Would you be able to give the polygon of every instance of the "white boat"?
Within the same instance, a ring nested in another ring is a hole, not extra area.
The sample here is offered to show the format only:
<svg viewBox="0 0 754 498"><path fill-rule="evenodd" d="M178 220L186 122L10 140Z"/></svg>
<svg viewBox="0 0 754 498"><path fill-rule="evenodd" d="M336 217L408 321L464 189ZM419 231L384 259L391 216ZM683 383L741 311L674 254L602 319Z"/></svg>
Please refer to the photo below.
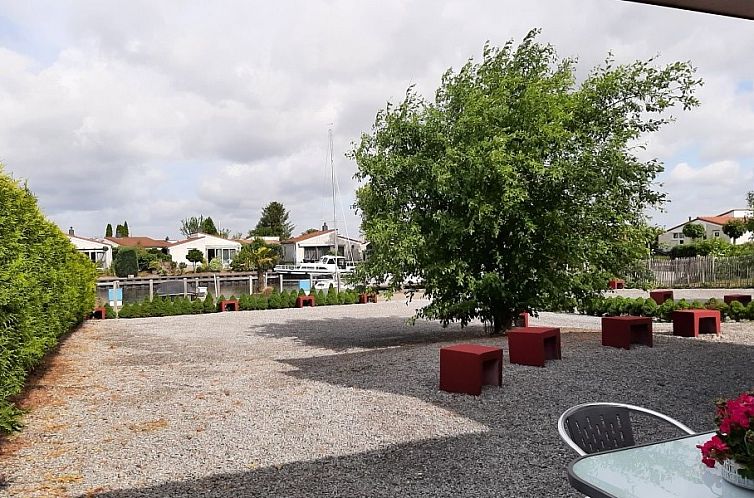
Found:
<svg viewBox="0 0 754 498"><path fill-rule="evenodd" d="M281 274L300 274L305 275L338 274L345 274L352 273L355 267L354 263L341 256L325 255L318 262L308 263L303 263L296 265L279 265L275 266L274 271Z"/></svg>

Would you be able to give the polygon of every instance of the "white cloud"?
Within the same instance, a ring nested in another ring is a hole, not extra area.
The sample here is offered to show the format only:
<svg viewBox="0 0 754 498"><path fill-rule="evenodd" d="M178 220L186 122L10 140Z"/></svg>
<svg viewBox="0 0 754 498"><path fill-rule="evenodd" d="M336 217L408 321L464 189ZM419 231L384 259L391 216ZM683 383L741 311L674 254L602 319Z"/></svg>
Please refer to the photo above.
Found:
<svg viewBox="0 0 754 498"><path fill-rule="evenodd" d="M106 224L128 220L134 234L176 237L180 219L199 214L210 215L222 225L244 232L256 224L261 206L274 199L284 203L301 231L332 217L325 159L328 123L335 123L336 166L346 205L353 202L355 166L342 156L388 100L401 100L409 83L430 99L447 67L460 67L470 56L478 57L486 39L496 46L521 37L533 27L543 27L542 40L552 42L562 56L579 56L581 74L604 59L610 49L620 63L661 53L660 62L692 59L706 83L699 95L704 105L690 113L677 112L679 120L648 141L648 155L677 165L664 176L672 202L660 220L687 217L694 205L685 201L701 188L714 189L721 202L732 202L751 187L751 170L745 161L754 154L754 92L736 92L740 82L754 80L748 47L754 46L754 31L746 21L616 1L595 0L490 2L457 0L405 2L399 1L227 2L217 5L137 1L116 5L94 1L45 5L0 1L0 8L10 28L0 36L0 158L15 177L26 177L47 213L64 228L74 224L78 233L98 235ZM356 231L357 218L349 216L349 230Z"/></svg>

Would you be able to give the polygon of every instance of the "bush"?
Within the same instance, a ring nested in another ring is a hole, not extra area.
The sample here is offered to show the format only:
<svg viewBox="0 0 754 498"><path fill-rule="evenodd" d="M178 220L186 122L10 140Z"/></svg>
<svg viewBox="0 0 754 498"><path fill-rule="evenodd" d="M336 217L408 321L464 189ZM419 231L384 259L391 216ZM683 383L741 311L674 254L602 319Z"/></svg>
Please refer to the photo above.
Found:
<svg viewBox="0 0 754 498"><path fill-rule="evenodd" d="M136 251L131 248L124 247L119 249L114 261L113 266L115 273L118 277L124 278L130 275L138 275L138 261Z"/></svg>
<svg viewBox="0 0 754 498"><path fill-rule="evenodd" d="M0 387L0 432L8 432L19 428L19 411L8 399L22 390L26 376L57 343L59 338L84 320L94 308L95 300L96 269L89 259L77 251L58 227L44 218L31 191L0 172L0 283Z"/></svg>
<svg viewBox="0 0 754 498"><path fill-rule="evenodd" d="M215 303L213 298L211 294L208 294L204 300L203 303L203 309L204 313L212 313L216 311L215 307Z"/></svg>
<svg viewBox="0 0 754 498"><path fill-rule="evenodd" d="M729 315L732 320L739 321L743 319L747 318L747 310L745 306L738 301L732 301L729 306Z"/></svg>

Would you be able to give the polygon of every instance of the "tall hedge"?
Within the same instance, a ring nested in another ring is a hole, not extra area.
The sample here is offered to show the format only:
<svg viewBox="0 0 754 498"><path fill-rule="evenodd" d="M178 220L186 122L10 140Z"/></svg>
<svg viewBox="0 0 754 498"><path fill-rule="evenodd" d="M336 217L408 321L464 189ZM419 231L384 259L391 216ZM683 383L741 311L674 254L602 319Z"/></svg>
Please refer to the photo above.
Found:
<svg viewBox="0 0 754 498"><path fill-rule="evenodd" d="M0 164L0 432L9 432L18 427L18 411L8 399L21 391L27 374L57 342L59 338L82 321L94 307L96 279L96 269L87 257L79 253L57 226L44 218L31 191L3 173Z"/></svg>
<svg viewBox="0 0 754 498"><path fill-rule="evenodd" d="M113 262L114 271L117 276L123 278L129 275L138 275L138 260L136 250L132 248L124 247L125 248L120 248Z"/></svg>

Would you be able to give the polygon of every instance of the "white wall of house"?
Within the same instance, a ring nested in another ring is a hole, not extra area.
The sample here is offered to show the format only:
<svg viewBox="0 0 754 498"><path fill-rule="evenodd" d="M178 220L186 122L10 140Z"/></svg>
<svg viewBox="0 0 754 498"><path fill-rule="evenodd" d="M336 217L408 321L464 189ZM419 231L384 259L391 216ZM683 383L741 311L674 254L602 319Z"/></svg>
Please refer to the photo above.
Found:
<svg viewBox="0 0 754 498"><path fill-rule="evenodd" d="M224 266L228 266L237 252L241 249L241 243L214 236L203 234L197 234L187 239L176 243L168 248L169 253L176 264L185 263L190 269L194 265L187 260L188 252L192 249L197 249L201 251L204 256L205 262L208 262L215 257L220 258L223 262Z"/></svg>
<svg viewBox="0 0 754 498"><path fill-rule="evenodd" d="M664 245L668 247L672 247L677 245L694 243L693 240L683 235L683 228L689 224L701 224L705 229L705 235L702 240L720 239L732 243L734 242L722 231L723 225L710 222L696 218L680 225L672 228L657 237L660 245ZM743 236L736 240L735 244L740 244L751 241L753 234L747 231ZM745 210L735 210L728 212L740 214L734 218L742 218L751 215L751 211Z"/></svg>
<svg viewBox="0 0 754 498"><path fill-rule="evenodd" d="M68 238L78 251L84 254L99 268L107 269L111 267L112 263L112 251L113 245L106 242L99 241L68 234Z"/></svg>
<svg viewBox="0 0 754 498"><path fill-rule="evenodd" d="M334 240L336 232L332 231L300 241L283 242L283 261L287 263L298 264L306 262L319 260L323 256L331 252L334 248L335 244ZM349 251L353 253L353 260L358 261L363 260L364 252L366 248L366 243L352 239L348 239L342 236L338 236L338 243L340 252L349 255Z"/></svg>

